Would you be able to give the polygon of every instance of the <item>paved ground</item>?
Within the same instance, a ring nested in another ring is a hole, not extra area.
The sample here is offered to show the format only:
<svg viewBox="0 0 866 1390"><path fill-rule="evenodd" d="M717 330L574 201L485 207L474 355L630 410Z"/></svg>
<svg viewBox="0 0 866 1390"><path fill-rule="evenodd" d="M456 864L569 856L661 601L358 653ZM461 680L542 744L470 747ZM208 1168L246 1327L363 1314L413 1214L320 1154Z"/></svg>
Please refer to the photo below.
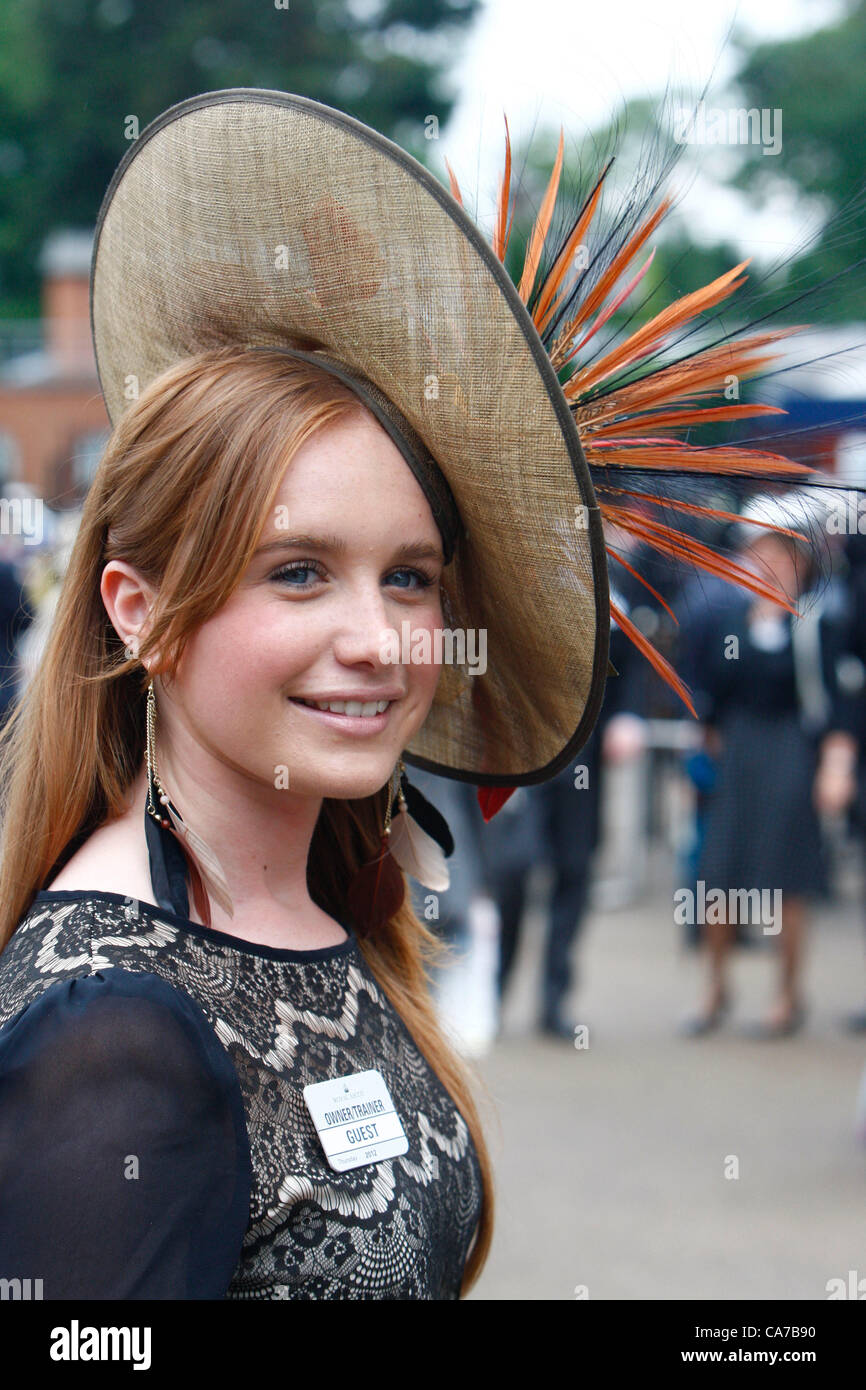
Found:
<svg viewBox="0 0 866 1390"><path fill-rule="evenodd" d="M700 964L694 953L683 951L662 872L647 903L589 915L578 950L582 983L573 1000L577 1016L590 1026L589 1050L538 1039L532 1029L541 921L537 908L527 914L518 971L503 1019L503 1037L478 1065L496 1111L487 1126L498 1182L498 1219L491 1256L472 1299L574 1299L576 1286L586 1285L591 1299L826 1299L826 1281L855 1269L866 1280L866 1146L855 1134L856 1103L866 1062L866 1037L843 1033L839 1016L866 1000L866 964L860 890L846 889L846 900L816 915L811 936L807 998L812 1006L805 1030L795 1038L763 1044L736 1035L737 1024L760 1015L771 995L773 950L739 951L734 967L736 1009L724 1032L697 1041L678 1038L675 1023L697 1002ZM739 1161L739 1178L725 1178L728 1155Z"/></svg>

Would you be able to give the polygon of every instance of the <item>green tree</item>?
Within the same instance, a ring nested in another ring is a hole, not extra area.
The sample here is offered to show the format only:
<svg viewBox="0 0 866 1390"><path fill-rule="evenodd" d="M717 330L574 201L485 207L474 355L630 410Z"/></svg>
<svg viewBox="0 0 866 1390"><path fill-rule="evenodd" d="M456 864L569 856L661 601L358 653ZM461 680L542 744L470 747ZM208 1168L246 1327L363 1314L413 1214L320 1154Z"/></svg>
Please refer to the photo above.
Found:
<svg viewBox="0 0 866 1390"><path fill-rule="evenodd" d="M128 116L136 117L140 131L168 106L198 93L235 85L292 91L343 110L383 132L426 162L425 117L433 113L444 127L455 99L447 81L448 65L479 5L477 0L318 0L313 6L296 0L247 1L173 0L4 0L0 54L0 318L38 315L38 252L46 235L57 226L92 227L111 175L128 147Z"/></svg>
<svg viewBox="0 0 866 1390"><path fill-rule="evenodd" d="M668 189L681 198L685 217L666 220L653 240L657 254L643 290L659 289L666 300L698 289L750 255L750 248L732 227L726 239L708 243L689 234L688 212L696 193L690 185L696 171L740 191L752 207L760 208L781 191L792 195L801 213L788 250L774 266L756 255L747 270L748 282L730 304L749 319L771 315L778 321L841 323L866 319L866 82L866 0L850 0L841 18L823 29L782 42L755 43L741 36L731 40L739 61L729 90L705 93L706 112L766 111L781 130L780 154L767 156L759 143L706 142L697 148L674 141L676 113L695 106L698 95L669 92L655 100L632 100L606 126L579 142L580 156L572 159L588 187L591 173L614 149L618 155L612 181L621 189L669 162ZM532 203L537 206L544 189L531 155ZM555 146L547 132L539 139L549 168ZM644 293L648 312L659 306Z"/></svg>
<svg viewBox="0 0 866 1390"><path fill-rule="evenodd" d="M787 293L822 285L833 275L841 278L808 300L808 317L836 321L866 318L866 277L861 271L846 273L862 255L866 239L866 149L863 130L866 125L866 2L850 0L843 18L829 27L782 43L738 44L742 59L736 81L747 106L781 111L782 145L781 156L765 157L757 146L743 146L743 164L732 181L759 202L786 183L824 206L828 215L824 232L790 265Z"/></svg>

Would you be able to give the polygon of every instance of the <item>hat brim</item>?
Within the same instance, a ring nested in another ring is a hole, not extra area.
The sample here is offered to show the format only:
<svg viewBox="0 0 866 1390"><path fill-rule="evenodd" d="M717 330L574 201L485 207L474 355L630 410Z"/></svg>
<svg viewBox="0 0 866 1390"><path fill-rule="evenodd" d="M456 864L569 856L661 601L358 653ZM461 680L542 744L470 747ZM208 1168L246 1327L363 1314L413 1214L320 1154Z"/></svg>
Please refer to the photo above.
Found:
<svg viewBox="0 0 866 1390"><path fill-rule="evenodd" d="M91 324L100 383L112 424L128 405L126 385L134 377L140 390L174 363L203 349L234 344L320 348L366 375L395 403L424 440L450 484L466 531L442 577L453 628L486 633L486 672L470 675L471 664L444 667L428 718L403 755L407 762L441 775L491 786L531 784L551 778L586 743L600 709L606 677L610 619L603 530L579 436L552 364L513 282L460 204L424 167L393 142L344 113L295 94L242 88L203 94L172 107L145 129L119 165L103 200L96 231L91 274Z"/></svg>

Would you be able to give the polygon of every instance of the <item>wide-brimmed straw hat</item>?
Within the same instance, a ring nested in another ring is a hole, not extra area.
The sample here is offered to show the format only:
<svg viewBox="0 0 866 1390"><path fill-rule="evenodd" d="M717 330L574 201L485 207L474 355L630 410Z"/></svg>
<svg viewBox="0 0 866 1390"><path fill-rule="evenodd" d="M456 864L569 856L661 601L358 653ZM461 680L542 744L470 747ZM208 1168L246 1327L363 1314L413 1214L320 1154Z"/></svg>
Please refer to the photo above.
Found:
<svg viewBox="0 0 866 1390"><path fill-rule="evenodd" d="M645 279L654 251L635 272L634 264L672 203L638 182L613 226L603 218L601 201L610 164L564 208L557 204L564 138L514 282L504 266L511 230L511 147L506 121L506 158L491 243L464 211L459 185L449 165L450 191L402 148L348 115L301 96L259 89L231 89L198 95L171 108L149 125L121 161L99 210L91 277L91 319L99 377L112 423L151 381L183 358L216 347L274 348L308 357L349 384L391 434L428 496L450 560L443 573L444 662L429 717L402 755L410 765L476 784L486 819L503 803L511 787L550 779L584 746L596 722L604 692L612 618L693 712L690 694L676 672L609 595L608 556L659 596L615 544L618 535L665 563L685 563L786 603L784 594L690 534L693 517L737 520L713 503L712 483L802 484L811 469L765 450L693 442L694 430L779 411L730 397L730 384L760 373L786 328L729 328L695 348L695 321L741 287L746 262L669 304L617 339L613 317ZM615 524L606 545L602 520Z"/></svg>
<svg viewBox="0 0 866 1390"><path fill-rule="evenodd" d="M608 667L609 606L602 526L578 432L549 355L511 278L455 197L406 151L350 116L300 96L255 88L206 93L172 107L146 128L118 166L100 209L93 254L90 313L98 372L110 420L115 423L138 391L182 358L220 345L274 346L324 354L379 388L415 431L449 484L462 524L452 561L442 574L448 629L486 635L486 670L446 662L428 718L403 755L406 761L443 775L489 786L512 786L552 777L587 740L599 711Z"/></svg>

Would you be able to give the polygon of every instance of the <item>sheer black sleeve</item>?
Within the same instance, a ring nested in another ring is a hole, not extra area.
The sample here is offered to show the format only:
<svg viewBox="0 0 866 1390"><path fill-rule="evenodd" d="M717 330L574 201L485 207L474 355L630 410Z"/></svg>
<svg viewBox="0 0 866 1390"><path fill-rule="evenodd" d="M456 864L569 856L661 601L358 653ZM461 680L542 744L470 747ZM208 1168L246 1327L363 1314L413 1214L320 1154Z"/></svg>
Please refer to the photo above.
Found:
<svg viewBox="0 0 866 1390"><path fill-rule="evenodd" d="M222 1299L238 1262L249 1215L251 1163L242 1096L235 1068L200 1008L188 995L152 974L112 969L55 983L0 1029L0 1279L41 1279L43 1299Z"/></svg>

